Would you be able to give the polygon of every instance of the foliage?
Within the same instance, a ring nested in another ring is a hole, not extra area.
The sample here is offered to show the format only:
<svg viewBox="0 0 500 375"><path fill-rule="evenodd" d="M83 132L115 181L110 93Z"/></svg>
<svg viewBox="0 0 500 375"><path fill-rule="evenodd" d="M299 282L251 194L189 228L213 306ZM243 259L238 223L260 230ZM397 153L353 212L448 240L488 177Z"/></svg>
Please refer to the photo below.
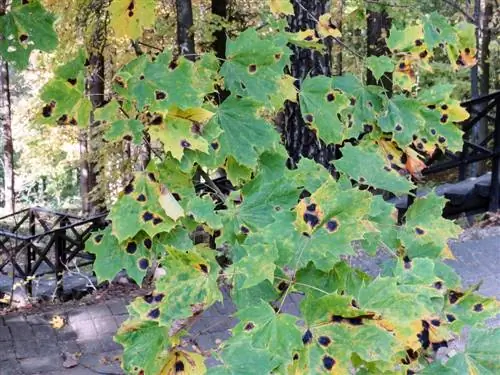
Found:
<svg viewBox="0 0 500 375"><path fill-rule="evenodd" d="M414 186L408 177L419 174L419 161L438 149L459 149L461 134L453 123L468 116L451 97L453 86L440 85L423 92L412 91L410 70L423 69L435 49L464 52L457 30L435 14L415 26L391 33L390 47L399 51L389 60L369 63L377 75L393 70L409 77L391 99L380 88L367 86L353 76L306 78L298 94L306 123L326 142L344 143L341 159L333 163L341 175L336 180L324 170L304 160L295 171L285 169L286 155L270 120L279 109L271 99L278 96L290 54L286 42L294 37L277 30L264 34L251 28L229 42L226 61L221 65L209 54L194 62L165 52L152 59L144 54L117 72L115 99L103 109L103 118L112 125L112 137L118 139L144 131L164 146L164 158L152 161L145 172L138 172L125 188L110 212L111 228L93 235L86 248L97 255L95 271L100 281L110 280L122 267L139 283L150 265L158 261L166 270L152 294L136 299L130 306L131 317L122 327L116 339L125 346L124 367L129 373L166 374L174 361L175 370L190 368L190 373L234 374L351 372L353 368L364 373L397 373L424 368L428 354L445 344L463 325L481 325L485 318L497 314L497 302L463 291L454 272L440 261L448 252L445 240L458 234L456 225L439 217L445 200L433 194L415 200L402 226L397 226L393 207L362 187L368 185L398 194L409 193ZM221 282L231 285L239 323L220 351L221 366L205 370L199 354L185 352L180 338L195 320L196 316L222 298L218 288ZM236 190L228 196L216 196L224 205L197 197L192 181L197 168L212 171L230 166ZM373 278L341 261L346 256L355 254L351 243L359 239L371 249L383 246L393 257L384 276ZM474 340L462 361L494 371L496 365L485 360L488 348ZM300 309L306 326L280 308L291 292L304 294ZM187 233L199 226L216 237L217 250L194 244ZM206 99L222 81L232 94L219 106ZM214 257L222 250L232 264L221 267ZM414 59L425 49L429 56Z"/></svg>

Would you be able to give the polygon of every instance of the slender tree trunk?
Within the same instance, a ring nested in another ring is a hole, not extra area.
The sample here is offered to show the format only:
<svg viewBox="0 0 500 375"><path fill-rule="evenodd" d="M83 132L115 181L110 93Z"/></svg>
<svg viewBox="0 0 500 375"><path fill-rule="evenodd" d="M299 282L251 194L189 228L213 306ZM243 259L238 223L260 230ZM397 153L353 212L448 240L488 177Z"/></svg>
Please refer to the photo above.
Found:
<svg viewBox="0 0 500 375"><path fill-rule="evenodd" d="M391 20L386 11L376 12L369 10L367 20L367 56L379 56L386 55L390 52L387 47L385 38L388 34L391 27ZM377 81L370 70L367 70L367 84L372 85L379 85L385 89L390 97L392 94L392 73L387 73L381 77L380 81Z"/></svg>
<svg viewBox="0 0 500 375"><path fill-rule="evenodd" d="M4 207L6 213L12 213L15 209L14 173L14 154L12 134L12 129L11 118L12 120L11 109L10 82L9 77L9 64L5 61L0 61L0 117L3 134L3 152L4 186L4 198L5 202Z"/></svg>
<svg viewBox="0 0 500 375"><path fill-rule="evenodd" d="M301 157L313 159L333 171L330 161L336 158L337 147L333 144L327 145L316 137L315 133L307 126L302 118L299 103L286 102L284 111L279 121L282 129L283 140L289 155L289 167L293 168ZM299 80L297 84L300 88L301 82L308 76L326 75L331 77L331 41L326 39L328 52L323 54L319 52L301 48L296 46L291 46L293 53L291 59L291 67L290 74ZM317 19L328 10L327 2L323 0L301 0L293 2L295 15L288 17L288 31L295 32L308 29L315 29Z"/></svg>
<svg viewBox="0 0 500 375"><path fill-rule="evenodd" d="M191 29L193 25L193 17L191 0L176 0L177 20L177 42L180 54L182 55L186 55L186 59L187 58L194 61L195 57L195 51L194 36Z"/></svg>
<svg viewBox="0 0 500 375"><path fill-rule="evenodd" d="M342 46L341 46L337 44L337 45L333 46L336 51L335 55L336 57L336 75L341 76L343 75L343 55ZM340 32L342 33L343 20L344 10L344 0L337 0L337 28L338 26Z"/></svg>
<svg viewBox="0 0 500 375"><path fill-rule="evenodd" d="M14 152L12 136L12 123L11 102L9 68L7 61L0 60L0 118L3 134L3 156L4 178L4 208L7 214L14 212L15 206L14 175ZM0 0L0 16L5 15L7 8L7 0Z"/></svg>
<svg viewBox="0 0 500 375"><path fill-rule="evenodd" d="M215 52L217 57L221 59L226 59L226 43L227 41L226 30L223 26L215 31L213 35L215 39L212 47ZM212 0L211 7L212 14L216 15L225 20L228 16L227 11L227 0Z"/></svg>
<svg viewBox="0 0 500 375"><path fill-rule="evenodd" d="M79 179L80 189L80 193L82 208L82 212L86 214L90 212L89 191L89 182L88 184L89 170L88 156L89 154L87 136L87 129L81 129L79 133L79 142L80 164L80 172Z"/></svg>

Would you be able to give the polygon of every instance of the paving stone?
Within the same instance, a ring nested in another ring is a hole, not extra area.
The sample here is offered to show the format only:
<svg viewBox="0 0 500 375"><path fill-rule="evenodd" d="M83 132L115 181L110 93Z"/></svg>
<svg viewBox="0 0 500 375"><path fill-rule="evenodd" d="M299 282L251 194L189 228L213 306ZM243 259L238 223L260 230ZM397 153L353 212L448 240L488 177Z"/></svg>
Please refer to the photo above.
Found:
<svg viewBox="0 0 500 375"><path fill-rule="evenodd" d="M18 375L23 374L22 368L21 367L17 360L13 359L3 360L0 359L0 374L5 375Z"/></svg>
<svg viewBox="0 0 500 375"><path fill-rule="evenodd" d="M96 338L92 339L84 340L77 340L77 342L80 348L82 353L90 353L94 354L97 353L102 353L103 351L103 347L100 341Z"/></svg>
<svg viewBox="0 0 500 375"><path fill-rule="evenodd" d="M121 300L114 300L116 301L107 302L107 305L111 311L113 315L119 315L128 314L128 313L125 301Z"/></svg>
<svg viewBox="0 0 500 375"><path fill-rule="evenodd" d="M12 339L9 328L8 326L0 326L0 342L8 341L12 340Z"/></svg>
<svg viewBox="0 0 500 375"><path fill-rule="evenodd" d="M50 319L47 319L45 315L39 314L41 315L26 315L25 317L27 322L31 325L45 325L50 324Z"/></svg>
<svg viewBox="0 0 500 375"><path fill-rule="evenodd" d="M47 372L42 375L96 375L96 372L89 369L85 368L82 366L78 366L74 368L70 368L58 371L53 371Z"/></svg>
<svg viewBox="0 0 500 375"><path fill-rule="evenodd" d="M33 325L32 328L34 334L37 339L56 339L56 336L55 329L48 325Z"/></svg>
<svg viewBox="0 0 500 375"><path fill-rule="evenodd" d="M53 340L39 340L37 341L37 345L40 357L41 356L49 356L58 355L62 354L57 342L54 338Z"/></svg>
<svg viewBox="0 0 500 375"><path fill-rule="evenodd" d="M112 315L111 311L107 306L106 304L102 304L98 305L95 305L87 307L88 312L92 318L93 319L106 317L110 317Z"/></svg>
<svg viewBox="0 0 500 375"><path fill-rule="evenodd" d="M123 374L123 370L121 369L119 360L117 360L121 355L121 351L115 351L102 354L103 353L91 354L85 354L80 357L80 366L85 367L91 369L96 373L117 374Z"/></svg>
<svg viewBox="0 0 500 375"><path fill-rule="evenodd" d="M73 311L68 314L68 320L70 325L73 325L78 324L83 321L88 321L92 319L91 315L90 314L86 309L82 308L82 309L77 311Z"/></svg>
<svg viewBox="0 0 500 375"><path fill-rule="evenodd" d="M129 317L128 314L126 315L115 315L114 318L116 323L118 327L122 325L122 323L126 321L128 318Z"/></svg>
<svg viewBox="0 0 500 375"><path fill-rule="evenodd" d="M4 345L2 342L2 347L0 351L0 361L4 361L17 358L16 357L15 348L11 345Z"/></svg>
<svg viewBox="0 0 500 375"><path fill-rule="evenodd" d="M22 323L26 322L26 319L24 315L8 315L3 317L5 324L7 325L15 323Z"/></svg>
<svg viewBox="0 0 500 375"><path fill-rule="evenodd" d="M32 328L28 323L24 322L20 322L10 323L9 321L8 326L9 328L12 336L15 341L30 341L34 340L34 335L32 329Z"/></svg>
<svg viewBox="0 0 500 375"><path fill-rule="evenodd" d="M36 357L39 355L39 348L37 342L33 340L34 341L14 341L14 344L16 356L17 359L23 359L27 358Z"/></svg>
<svg viewBox="0 0 500 375"><path fill-rule="evenodd" d="M70 353L77 353L81 352L81 349L76 340L72 341L62 342L60 341L57 343L61 353L67 352Z"/></svg>
<svg viewBox="0 0 500 375"><path fill-rule="evenodd" d="M26 375L32 374L45 373L49 371L58 370L62 368L62 358L59 356L54 356L48 357L45 356L41 357L33 357L20 360L20 366Z"/></svg>
<svg viewBox="0 0 500 375"><path fill-rule="evenodd" d="M117 332L118 327L114 318L114 317L111 316L109 317L97 319L94 320L94 324L98 334L100 336L108 334L113 334Z"/></svg>
<svg viewBox="0 0 500 375"><path fill-rule="evenodd" d="M92 320L88 321L85 321L73 327L73 330L76 334L78 339L84 340L89 339L96 339L98 336L96 329Z"/></svg>
<svg viewBox="0 0 500 375"><path fill-rule="evenodd" d="M117 351L122 350L122 346L114 341L112 336L106 336L108 337L101 338L100 342L101 346L102 344L103 352Z"/></svg>

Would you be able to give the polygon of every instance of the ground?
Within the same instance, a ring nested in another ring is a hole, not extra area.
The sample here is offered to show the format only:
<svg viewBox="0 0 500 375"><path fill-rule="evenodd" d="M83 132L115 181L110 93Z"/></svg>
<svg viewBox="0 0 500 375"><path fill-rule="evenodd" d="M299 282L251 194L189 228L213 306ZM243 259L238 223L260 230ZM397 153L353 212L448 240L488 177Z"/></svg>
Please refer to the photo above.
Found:
<svg viewBox="0 0 500 375"><path fill-rule="evenodd" d="M129 289L130 296L110 293L103 295L99 298L86 299L87 304L77 302L21 311L16 311L0 317L0 375L66 375L122 374L119 363L122 348L111 339L118 327L127 317L126 305L131 298L141 292ZM500 250L500 228L494 228L469 230L461 237L462 241L454 242L451 246L456 259L448 261L462 277L466 286L482 282L479 292L485 295L494 296L500 299ZM225 293L225 303L218 303L201 315L191 331L191 339L188 344L193 345L203 351L214 347L230 335L229 329L236 324L236 320L229 317L235 309ZM291 295L283 311L297 315L300 295ZM49 324L53 316L60 316L66 321L62 329L55 329ZM361 266L372 272L376 272L376 262L362 262ZM489 322L489 326L500 326L500 316Z"/></svg>

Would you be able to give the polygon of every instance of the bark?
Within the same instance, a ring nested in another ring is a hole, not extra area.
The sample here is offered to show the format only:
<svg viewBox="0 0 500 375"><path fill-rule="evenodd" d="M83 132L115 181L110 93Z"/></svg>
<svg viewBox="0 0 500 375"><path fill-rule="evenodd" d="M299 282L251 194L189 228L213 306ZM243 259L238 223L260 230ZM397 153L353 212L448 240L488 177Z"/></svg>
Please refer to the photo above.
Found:
<svg viewBox="0 0 500 375"><path fill-rule="evenodd" d="M11 108L11 102L9 68L7 61L0 61L0 118L3 134L3 158L4 180L4 205L5 213L10 213L14 212L15 206L14 175L14 153L12 135L12 125L11 121L12 117ZM0 17L6 13L7 4L7 0L0 0Z"/></svg>
<svg viewBox="0 0 500 375"><path fill-rule="evenodd" d="M333 171L330 161L338 157L336 146L332 144L328 145L324 144L306 124L302 118L299 104L287 101L281 117L277 122L281 125L283 140L289 155L288 166L293 169L301 157L310 158L323 165L331 171ZM331 41L326 40L328 52L323 54L319 52L294 46L290 46L292 50L290 75L298 79L297 87L308 76L326 75L331 77ZM295 14L288 17L288 31L295 32L308 29L315 29L317 19L328 10L327 2L322 0L301 0L293 2Z"/></svg>
<svg viewBox="0 0 500 375"><path fill-rule="evenodd" d="M177 42L180 54L191 60L195 61L195 51L194 36L191 30L193 24L193 20L192 7L191 0L176 0L177 22Z"/></svg>
<svg viewBox="0 0 500 375"><path fill-rule="evenodd" d="M367 56L377 56L388 55L390 52L386 44L385 36L388 35L391 25L391 19L385 10L378 12L369 10L367 20ZM367 71L367 85L379 85L385 89L390 97L392 94L392 73L386 73L378 82L375 78L369 68Z"/></svg>
<svg viewBox="0 0 500 375"><path fill-rule="evenodd" d="M227 40L226 29L223 27L214 32L214 41L212 47L215 52L216 56L221 59L226 59L226 44ZM228 15L227 12L227 0L212 0L211 7L212 14L216 15L222 18L222 19L226 19Z"/></svg>

